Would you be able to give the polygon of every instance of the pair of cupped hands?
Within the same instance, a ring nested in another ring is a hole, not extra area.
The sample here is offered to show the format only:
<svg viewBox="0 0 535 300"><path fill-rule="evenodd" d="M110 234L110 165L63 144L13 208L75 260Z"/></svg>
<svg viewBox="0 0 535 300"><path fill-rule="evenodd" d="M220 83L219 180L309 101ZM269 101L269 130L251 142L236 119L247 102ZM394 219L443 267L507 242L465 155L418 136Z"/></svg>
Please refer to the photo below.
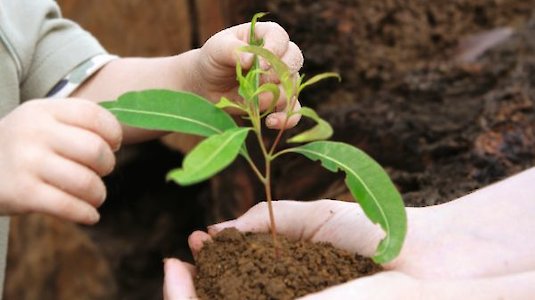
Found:
<svg viewBox="0 0 535 300"><path fill-rule="evenodd" d="M420 208L407 208L408 230L405 243L399 256L384 266L385 271L374 275L345 283L304 297L303 299L528 299L535 294L535 242L531 233L535 225L535 188L531 188L535 175L535 169L531 169L520 174L445 204ZM339 248L367 256L373 256L376 246L383 237L383 231L367 219L358 204L331 200L321 200L310 202L286 201L274 201L274 209L278 232L292 239L328 242ZM269 219L266 203L260 203L237 219L210 226L207 232L196 231L190 235L188 242L194 256L213 235L227 227L234 227L241 231L264 232L269 231ZM192 279L195 273L194 266L174 258L164 260L164 300L197 299Z"/></svg>

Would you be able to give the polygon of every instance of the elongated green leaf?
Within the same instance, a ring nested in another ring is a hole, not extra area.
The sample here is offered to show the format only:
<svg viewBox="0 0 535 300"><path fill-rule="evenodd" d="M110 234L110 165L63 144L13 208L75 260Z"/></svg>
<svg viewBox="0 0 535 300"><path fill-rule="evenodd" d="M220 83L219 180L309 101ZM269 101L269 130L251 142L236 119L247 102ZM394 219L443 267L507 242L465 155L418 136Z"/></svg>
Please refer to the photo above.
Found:
<svg viewBox="0 0 535 300"><path fill-rule="evenodd" d="M208 136L224 132L225 130L237 127L233 119L225 112L219 108L215 107L211 102L199 96L185 92L178 92L166 90L144 90L146 91L132 92L121 95L117 101L113 101L101 103L101 105L111 111L121 122L130 126L148 129L180 132L204 136Z"/></svg>
<svg viewBox="0 0 535 300"><path fill-rule="evenodd" d="M302 154L312 160L320 160L325 168L333 172L340 170L346 173L346 184L353 196L357 199L365 213L372 222L380 224L386 234L385 238L381 241L373 258L378 263L385 263L394 259L400 252L407 231L407 219L402 198L387 174L380 165L362 151L348 144L327 141L311 142L302 146L285 150L285 152L294 152Z"/></svg>
<svg viewBox="0 0 535 300"><path fill-rule="evenodd" d="M236 128L225 131L221 134L213 135L204 140L195 147L184 159L182 168L171 170L167 176L167 180L172 180L181 185L189 185L197 183L207 179L216 174L233 162L239 153L247 135L249 128Z"/></svg>
<svg viewBox="0 0 535 300"><path fill-rule="evenodd" d="M246 110L242 107L236 103L225 97L221 97L220 101L219 102L215 104L215 106L222 109L227 108L232 108L240 110L245 112Z"/></svg>
<svg viewBox="0 0 535 300"><path fill-rule="evenodd" d="M324 140L329 138L333 135L333 130L329 123L324 120L318 116L316 112L312 109L307 107L302 107L297 113L312 119L318 123L310 129L299 134L287 140L287 142L292 143L300 143L312 141Z"/></svg>
<svg viewBox="0 0 535 300"><path fill-rule="evenodd" d="M303 83L299 85L298 93L300 93L303 89L320 81L329 78L337 78L340 82L341 78L339 74L332 72L325 72L327 73L322 73L314 76Z"/></svg>

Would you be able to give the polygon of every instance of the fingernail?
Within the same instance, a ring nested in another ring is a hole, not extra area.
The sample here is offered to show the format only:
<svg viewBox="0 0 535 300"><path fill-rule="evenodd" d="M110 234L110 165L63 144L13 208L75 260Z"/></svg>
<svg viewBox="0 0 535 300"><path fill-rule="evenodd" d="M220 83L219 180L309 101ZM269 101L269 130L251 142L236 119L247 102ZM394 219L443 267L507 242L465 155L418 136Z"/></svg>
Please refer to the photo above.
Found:
<svg viewBox="0 0 535 300"><path fill-rule="evenodd" d="M268 116L266 119L266 126L270 128L274 128L279 124L279 120L275 117L271 116Z"/></svg>

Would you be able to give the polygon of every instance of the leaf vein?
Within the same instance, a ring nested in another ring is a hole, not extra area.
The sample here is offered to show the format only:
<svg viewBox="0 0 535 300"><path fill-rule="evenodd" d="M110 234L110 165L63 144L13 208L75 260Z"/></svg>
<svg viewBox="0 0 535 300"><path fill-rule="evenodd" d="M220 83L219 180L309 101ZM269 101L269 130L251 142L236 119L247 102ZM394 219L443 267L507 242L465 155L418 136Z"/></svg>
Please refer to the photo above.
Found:
<svg viewBox="0 0 535 300"><path fill-rule="evenodd" d="M345 171L350 173L362 182L364 182L361 177L346 165L343 163L331 157L322 154L322 153L306 149L300 148L302 149L294 149L297 151L307 152L318 156L335 163L343 167ZM385 230L390 233L390 225L383 210L379 204L377 198L371 190L365 185L363 185L366 190L376 204L381 215L385 221ZM385 238L385 244L389 244L390 240L390 236L388 233ZM380 256L377 253L376 256ZM383 248L387 249L388 247Z"/></svg>
<svg viewBox="0 0 535 300"><path fill-rule="evenodd" d="M175 115L163 113L155 112L149 112L131 109L121 108L111 108L110 111L128 112L133 113L148 115L154 115L171 118L174 119L178 119L186 121L200 125L214 131L214 132L218 133L222 133L223 131L215 127L209 125L203 122L190 118Z"/></svg>

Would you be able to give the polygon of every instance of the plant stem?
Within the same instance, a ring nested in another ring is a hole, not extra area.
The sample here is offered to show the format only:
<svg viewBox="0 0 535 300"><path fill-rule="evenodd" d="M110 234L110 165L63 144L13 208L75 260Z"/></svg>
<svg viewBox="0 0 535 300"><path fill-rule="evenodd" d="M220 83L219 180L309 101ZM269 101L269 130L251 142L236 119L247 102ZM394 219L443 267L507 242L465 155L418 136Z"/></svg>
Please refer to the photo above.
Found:
<svg viewBox="0 0 535 300"><path fill-rule="evenodd" d="M271 185L271 160L266 156L266 169L265 180L264 184L266 196L266 200L268 207L271 228L270 229L275 250L276 257L279 257L280 253L280 248L276 234L277 231L276 226L274 215L272 202Z"/></svg>
<svg viewBox="0 0 535 300"><path fill-rule="evenodd" d="M276 225L274 215L272 202L271 181L271 164L272 158L270 153L268 153L263 141L261 127L255 127L254 131L259 143L262 153L264 157L265 165L265 174L263 177L258 171L257 174L264 186L266 196L266 200L268 207L270 223L270 229L275 250L276 257L279 257L280 250L278 249L280 248L276 234Z"/></svg>
<svg viewBox="0 0 535 300"><path fill-rule="evenodd" d="M297 97L293 96L291 102L290 107L288 110L287 115L282 126L277 135L276 138L271 147L269 153L270 158L272 159L272 156L275 151L278 144L288 124L289 119L297 101Z"/></svg>

